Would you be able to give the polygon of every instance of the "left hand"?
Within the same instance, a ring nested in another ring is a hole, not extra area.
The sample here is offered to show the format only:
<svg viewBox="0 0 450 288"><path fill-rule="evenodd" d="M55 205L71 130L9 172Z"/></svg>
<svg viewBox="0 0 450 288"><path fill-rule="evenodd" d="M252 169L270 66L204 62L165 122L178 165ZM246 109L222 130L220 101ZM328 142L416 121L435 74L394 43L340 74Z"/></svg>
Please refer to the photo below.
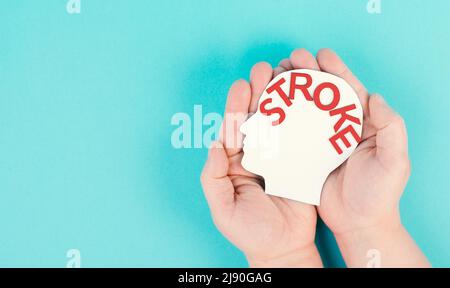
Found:
<svg viewBox="0 0 450 288"><path fill-rule="evenodd" d="M242 143L231 143L230 139L242 139L239 129L242 122L229 124L225 115L224 126L233 125L233 137L223 137L221 142L217 142L211 149L201 177L202 186L210 207L215 224L222 233L247 256L249 264L254 267L322 267L322 263L317 249L314 242L316 229L317 213L314 206L265 194L262 178L247 171L242 167L241 162L243 154ZM259 98L274 75L271 66L266 63L258 63L253 67L250 78L250 84L243 80L239 80L231 87L228 98L225 113L240 113L245 115L256 111ZM292 59L296 62L303 62L303 59ZM300 66L296 68L309 68Z"/></svg>

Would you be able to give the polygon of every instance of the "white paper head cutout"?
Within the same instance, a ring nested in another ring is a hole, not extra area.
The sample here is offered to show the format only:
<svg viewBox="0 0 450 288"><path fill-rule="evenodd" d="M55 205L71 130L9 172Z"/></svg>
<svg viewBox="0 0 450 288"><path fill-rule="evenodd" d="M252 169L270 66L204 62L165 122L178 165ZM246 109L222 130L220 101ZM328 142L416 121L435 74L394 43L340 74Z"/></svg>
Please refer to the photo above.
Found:
<svg viewBox="0 0 450 288"><path fill-rule="evenodd" d="M300 69L282 73L271 81L260 98L257 112L249 118L241 127L241 132L245 135L244 144L244 155L241 163L245 169L261 176L265 179L265 190L267 194L286 198L314 205L319 205L323 185L328 175L348 158L361 140L363 113L358 96L348 83L336 76L318 71Z"/></svg>

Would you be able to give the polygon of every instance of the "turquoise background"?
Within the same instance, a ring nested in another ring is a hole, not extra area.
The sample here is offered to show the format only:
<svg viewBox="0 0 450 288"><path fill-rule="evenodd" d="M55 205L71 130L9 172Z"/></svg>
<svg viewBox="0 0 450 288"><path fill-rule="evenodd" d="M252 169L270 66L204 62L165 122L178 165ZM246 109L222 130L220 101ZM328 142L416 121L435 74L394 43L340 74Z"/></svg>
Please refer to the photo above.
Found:
<svg viewBox="0 0 450 288"><path fill-rule="evenodd" d="M366 0L281 1L205 0L188 1L110 0L82 0L81 15L71 15L66 12L66 0L1 0L0 5L0 266L37 266L66 267L66 251L73 248L81 250L81 267L151 266L239 267L248 265L241 253L225 240L213 225L198 179L206 154L206 149L174 149L170 141L172 132L171 117L179 111L192 115L194 104L203 104L203 113L222 112L228 87L236 78L247 77L252 64L264 60L276 64L296 47L303 47L315 52L322 47L330 47L336 50L371 91L381 92L404 117L408 126L413 169L411 178L401 204L403 222L435 266L450 266L450 128L450 0L382 0L382 15L371 15L366 12ZM344 266L330 233L321 224L319 228L318 243L327 266Z"/></svg>

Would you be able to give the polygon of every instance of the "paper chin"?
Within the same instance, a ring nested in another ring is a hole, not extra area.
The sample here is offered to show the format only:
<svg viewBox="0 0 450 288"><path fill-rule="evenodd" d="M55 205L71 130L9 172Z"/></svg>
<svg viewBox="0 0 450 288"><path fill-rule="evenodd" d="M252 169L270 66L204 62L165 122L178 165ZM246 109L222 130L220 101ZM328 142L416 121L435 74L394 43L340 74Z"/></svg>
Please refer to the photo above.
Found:
<svg viewBox="0 0 450 288"><path fill-rule="evenodd" d="M280 197L300 202L311 205L320 206L321 198L321 194L324 182L325 181L321 181L321 184L309 183L302 183L302 181L297 179L300 184L296 185L290 182L289 188L286 187L282 188L278 188L274 186L270 183L266 183L266 188L265 193L269 195ZM315 183L320 183L319 181Z"/></svg>

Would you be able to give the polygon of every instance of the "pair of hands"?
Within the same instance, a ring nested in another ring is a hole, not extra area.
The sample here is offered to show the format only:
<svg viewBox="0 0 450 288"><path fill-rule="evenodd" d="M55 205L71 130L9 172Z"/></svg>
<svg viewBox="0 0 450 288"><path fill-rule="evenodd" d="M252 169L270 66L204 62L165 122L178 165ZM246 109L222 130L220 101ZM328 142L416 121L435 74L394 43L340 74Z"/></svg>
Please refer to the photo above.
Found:
<svg viewBox="0 0 450 288"><path fill-rule="evenodd" d="M330 174L323 187L321 205L317 207L294 201L264 194L263 179L245 170L240 163L243 156L242 145L227 142L227 138L240 139L243 137L226 137L212 145L201 178L202 185L215 223L219 230L246 255L251 267L322 267L322 262L314 241L318 214L334 234L348 266L365 266L368 250L373 249L380 251L384 266L429 266L428 262L401 224L399 212L399 201L409 177L410 169L407 145L407 135L403 119L387 105L381 96L371 95L336 54L329 49L321 49L315 57L303 48L293 52L288 59L283 59L275 69L265 62L258 63L252 69L249 82L240 79L230 87L225 113L256 113L259 98L270 81L278 74L292 69L306 69L319 70L336 75L347 81L358 94L364 113L364 122L362 141L347 161ZM241 123L236 124L233 133L238 136Z"/></svg>

